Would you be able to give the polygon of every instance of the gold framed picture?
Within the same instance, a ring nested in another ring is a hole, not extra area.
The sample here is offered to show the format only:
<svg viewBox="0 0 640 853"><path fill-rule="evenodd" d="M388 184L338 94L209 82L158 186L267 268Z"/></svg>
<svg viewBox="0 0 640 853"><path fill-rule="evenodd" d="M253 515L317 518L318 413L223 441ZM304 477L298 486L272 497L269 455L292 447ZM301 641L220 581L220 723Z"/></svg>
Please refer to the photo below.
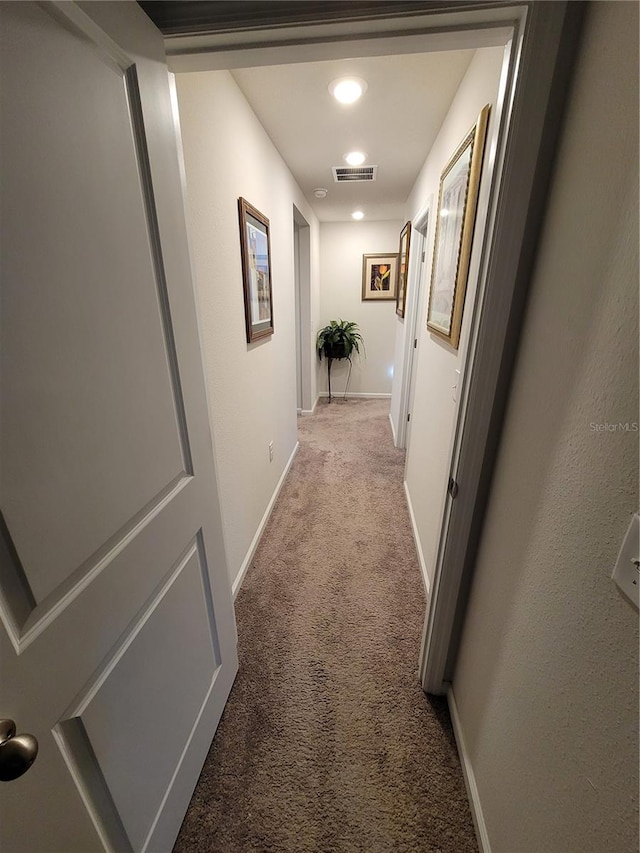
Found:
<svg viewBox="0 0 640 853"><path fill-rule="evenodd" d="M403 318L405 313L407 282L407 277L409 261L410 241L411 233L411 222L407 222L400 233L398 268L398 278L396 302L396 312L399 317Z"/></svg>
<svg viewBox="0 0 640 853"><path fill-rule="evenodd" d="M440 180L433 264L427 318L427 326L430 331L457 349L459 343L473 237L483 157L490 106L486 105L481 111L477 121L457 149L443 170Z"/></svg>
<svg viewBox="0 0 640 853"><path fill-rule="evenodd" d="M247 342L250 343L273 334L273 308L270 247L269 220L243 198L238 198L239 218L246 333Z"/></svg>
<svg viewBox="0 0 640 853"><path fill-rule="evenodd" d="M363 255L362 294L362 301L383 301L396 299L397 274L398 254L371 254Z"/></svg>

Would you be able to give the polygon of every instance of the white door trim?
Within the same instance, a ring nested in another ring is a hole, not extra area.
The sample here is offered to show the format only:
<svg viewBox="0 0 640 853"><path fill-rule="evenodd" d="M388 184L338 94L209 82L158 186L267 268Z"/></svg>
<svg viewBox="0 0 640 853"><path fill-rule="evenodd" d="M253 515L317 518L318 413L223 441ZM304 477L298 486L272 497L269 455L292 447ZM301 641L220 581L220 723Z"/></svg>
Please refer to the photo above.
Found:
<svg viewBox="0 0 640 853"><path fill-rule="evenodd" d="M474 318L462 383L450 473L457 486L457 497L446 496L431 602L424 630L420 666L420 679L426 692L445 694L452 679L502 425L530 279L567 89L584 11L580 3L534 4L523 11L514 35L507 89L501 93L505 104L497 150L489 153L496 160Z"/></svg>
<svg viewBox="0 0 640 853"><path fill-rule="evenodd" d="M297 266L295 271L296 279L297 306L296 323L299 330L299 358L301 386L301 405L299 409L299 413L309 412L313 407L312 394L312 371L315 365L313 343L311 335L311 233L309 224L297 207L293 204L293 220L296 231L297 249L295 260Z"/></svg>
<svg viewBox="0 0 640 853"><path fill-rule="evenodd" d="M407 290L407 305L405 316L406 323L402 361L399 414L396 447L401 449L407 447L408 430L407 426L412 396L411 391L413 385L412 378L416 363L418 336L418 315L420 310L422 287L426 261L427 247L427 232L429 224L431 197L428 202L413 220L411 240L413 252L410 257Z"/></svg>
<svg viewBox="0 0 640 853"><path fill-rule="evenodd" d="M300 227L297 222L294 214L293 223L294 265L294 297L295 319L295 350L296 372L296 397L297 413L300 414L303 408L302 399L303 394L302 389L303 382L302 375L301 334L302 316L301 318L300 290L301 286L300 275Z"/></svg>
<svg viewBox="0 0 640 853"><path fill-rule="evenodd" d="M198 71L217 70L319 61L341 58L470 49L501 46L509 39L514 21L518 20L524 6L529 4L519 0L509 3L493 0L481 9L461 8L456 0L442 0L439 10L394 18L334 22L223 32L210 31L199 34L177 34L164 37L169 68L176 73Z"/></svg>

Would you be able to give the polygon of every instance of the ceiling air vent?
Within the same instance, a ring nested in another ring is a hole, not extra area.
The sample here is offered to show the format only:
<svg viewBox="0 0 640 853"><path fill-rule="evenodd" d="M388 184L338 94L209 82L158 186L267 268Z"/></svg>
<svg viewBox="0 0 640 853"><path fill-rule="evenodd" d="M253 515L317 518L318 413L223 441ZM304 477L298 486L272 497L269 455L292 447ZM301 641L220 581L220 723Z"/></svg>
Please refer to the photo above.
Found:
<svg viewBox="0 0 640 853"><path fill-rule="evenodd" d="M335 182L367 182L376 180L377 174L377 166L350 167L337 167L333 166L332 170Z"/></svg>

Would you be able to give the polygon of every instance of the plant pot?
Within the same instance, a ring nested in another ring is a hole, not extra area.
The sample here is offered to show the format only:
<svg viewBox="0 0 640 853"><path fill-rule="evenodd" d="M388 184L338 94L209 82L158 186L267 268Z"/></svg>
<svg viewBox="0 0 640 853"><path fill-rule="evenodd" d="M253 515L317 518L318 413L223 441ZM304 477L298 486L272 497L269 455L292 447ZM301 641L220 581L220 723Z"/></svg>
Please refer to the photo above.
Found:
<svg viewBox="0 0 640 853"><path fill-rule="evenodd" d="M326 343L323 349L326 359L342 359L348 357L349 354L347 350L347 346L343 343L336 343L330 345Z"/></svg>

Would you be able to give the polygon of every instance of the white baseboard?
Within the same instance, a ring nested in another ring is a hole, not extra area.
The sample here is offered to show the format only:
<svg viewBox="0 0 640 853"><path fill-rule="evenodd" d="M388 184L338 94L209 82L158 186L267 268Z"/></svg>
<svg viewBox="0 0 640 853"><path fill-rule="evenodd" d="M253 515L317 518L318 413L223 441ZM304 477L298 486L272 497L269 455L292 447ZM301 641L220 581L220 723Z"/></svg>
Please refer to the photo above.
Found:
<svg viewBox="0 0 640 853"><path fill-rule="evenodd" d="M480 853L491 853L491 847L482 809L478 790L473 769L467 749L456 704L453 688L449 687L447 698L455 737L462 768L465 783Z"/></svg>
<svg viewBox="0 0 640 853"><path fill-rule="evenodd" d="M252 561L269 518L274 506L299 447L299 442L297 442L289 459L277 484L256 532L246 555L232 585L232 592L234 600L239 592L248 569Z"/></svg>
<svg viewBox="0 0 640 853"><path fill-rule="evenodd" d="M303 415L313 415L315 412L318 403L319 397L317 397L315 401L311 410L298 410L299 413Z"/></svg>
<svg viewBox="0 0 640 853"><path fill-rule="evenodd" d="M363 392L353 392L349 391L347 394L347 398L391 398L391 393ZM343 397L344 395L344 391L332 392L332 396L336 398ZM319 397L328 398L328 391L324 391L319 393Z"/></svg>
<svg viewBox="0 0 640 853"><path fill-rule="evenodd" d="M393 440L394 446L396 446L396 435L395 428L392 417L391 412L389 412L389 418Z"/></svg>
<svg viewBox="0 0 640 853"><path fill-rule="evenodd" d="M418 530L414 512L410 495L406 481L403 482L404 488L409 511L414 539L421 569L423 582L427 599L430 592L430 582L428 574Z"/></svg>

